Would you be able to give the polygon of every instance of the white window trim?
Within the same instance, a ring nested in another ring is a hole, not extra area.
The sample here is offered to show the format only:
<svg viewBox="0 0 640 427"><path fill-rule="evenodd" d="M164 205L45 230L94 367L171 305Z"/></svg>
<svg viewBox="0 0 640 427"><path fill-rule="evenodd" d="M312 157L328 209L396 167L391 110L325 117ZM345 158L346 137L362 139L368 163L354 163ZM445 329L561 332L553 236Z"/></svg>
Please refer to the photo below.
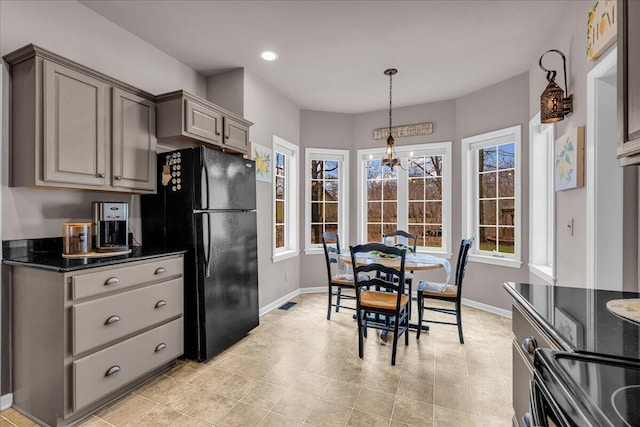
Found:
<svg viewBox="0 0 640 427"><path fill-rule="evenodd" d="M299 240L298 236L299 230L299 205L298 201L299 197L298 187L299 179L299 147L296 145L273 134L274 165L272 168L273 179L272 190L272 220L271 224L272 236L272 262L274 263L298 256L299 252ZM288 220L288 224L285 235L285 247L276 249L275 244L275 221L276 209L274 189L275 185L275 153L276 151L286 154L289 161L286 164L286 177L287 182L285 200L287 200L286 213Z"/></svg>
<svg viewBox="0 0 640 427"><path fill-rule="evenodd" d="M442 206L443 246L441 250L426 250L422 248L417 251L449 259L452 255L452 247L451 243L452 227L451 220L452 212L451 208L452 198L451 188L453 161L451 141L398 146L395 147L396 155L405 166L412 152L414 156L427 155L437 153L442 155L447 164L442 176L442 189L443 195ZM365 164L371 154L375 158L381 158L386 152L386 147L357 150L357 237L359 243L366 243L366 219L365 215L366 197L366 169ZM407 221L407 206L398 203L398 228L406 228L400 220ZM402 196L406 199L408 188L407 180L403 184L398 186L398 200Z"/></svg>
<svg viewBox="0 0 640 427"><path fill-rule="evenodd" d="M340 162L339 177L338 181L339 189L338 235L341 237L341 245L344 249L349 247L348 238L349 178L349 150L335 149L305 148L305 246L304 252L309 255L314 254L323 254L324 250L322 244L311 244L311 196L310 192L311 182L310 164L312 160L335 160Z"/></svg>
<svg viewBox="0 0 640 427"><path fill-rule="evenodd" d="M553 158L554 154L555 124L541 124L539 112L529 121L529 180L530 184L529 195L529 216L530 220L529 235L529 271L550 284L555 284L554 258L555 238L555 199ZM543 194L537 191L537 183L546 184ZM544 198L544 204L541 208L536 205Z"/></svg>
<svg viewBox="0 0 640 427"><path fill-rule="evenodd" d="M514 268L520 268L522 264L521 259L521 243L522 239L521 228L521 220L522 216L521 207L522 190L521 185L521 159L522 139L521 125L497 130L461 139L462 157L461 167L462 175L462 229L463 237L475 236L476 232L475 220L477 207L477 187L475 183L477 173L476 150L485 146L498 145L510 139L515 142L515 220L516 224L514 232L515 240L515 251L513 255L506 254L494 255L494 256L478 253L479 240L475 240L469 255L469 260L475 262Z"/></svg>

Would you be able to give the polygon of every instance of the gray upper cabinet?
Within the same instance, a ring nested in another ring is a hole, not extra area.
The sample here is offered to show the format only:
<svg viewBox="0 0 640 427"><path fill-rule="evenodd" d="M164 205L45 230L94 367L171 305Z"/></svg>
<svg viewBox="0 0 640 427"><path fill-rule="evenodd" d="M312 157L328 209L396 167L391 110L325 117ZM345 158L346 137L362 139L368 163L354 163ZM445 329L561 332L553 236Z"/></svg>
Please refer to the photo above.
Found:
<svg viewBox="0 0 640 427"><path fill-rule="evenodd" d="M113 88L112 104L113 108L112 123L112 186L118 188L155 192L156 186L156 144L155 129L156 125L155 112L155 103L117 88Z"/></svg>
<svg viewBox="0 0 640 427"><path fill-rule="evenodd" d="M249 128L252 123L204 99L181 90L161 95L156 98L158 116L157 137L197 144L211 146L236 153L247 154L249 150Z"/></svg>
<svg viewBox="0 0 640 427"><path fill-rule="evenodd" d="M106 183L105 128L105 94L107 87L105 83L57 64L44 61L44 95L43 99L44 147L43 163L44 181L55 183L74 183L100 187Z"/></svg>
<svg viewBox="0 0 640 427"><path fill-rule="evenodd" d="M618 102L618 156L622 166L640 164L640 2L636 1L622 0L618 2L618 68L617 80Z"/></svg>
<svg viewBox="0 0 640 427"><path fill-rule="evenodd" d="M11 67L11 155L10 186L63 188L133 193L154 193L156 188L155 170L156 166L155 105L153 96L74 62L35 46L29 45L3 57Z"/></svg>

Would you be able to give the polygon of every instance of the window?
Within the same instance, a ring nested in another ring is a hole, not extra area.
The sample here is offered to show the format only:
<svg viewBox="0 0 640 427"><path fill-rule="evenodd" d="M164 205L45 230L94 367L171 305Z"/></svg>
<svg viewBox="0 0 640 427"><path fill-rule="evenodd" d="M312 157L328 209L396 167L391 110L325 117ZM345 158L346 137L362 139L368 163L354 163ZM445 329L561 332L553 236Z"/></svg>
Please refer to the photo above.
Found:
<svg viewBox="0 0 640 427"><path fill-rule="evenodd" d="M275 262L298 255L298 236L297 232L298 226L297 180L298 176L298 146L274 135L273 140L274 163L273 190L273 216L274 220L273 237L273 261Z"/></svg>
<svg viewBox="0 0 640 427"><path fill-rule="evenodd" d="M358 238L361 242L381 241L383 234L400 228L418 236L418 251L432 253L447 257L451 255L450 219L451 213L451 142L444 142L395 147L397 154L406 169L381 167L381 159L384 154L384 148L358 151L359 165L359 199L358 208L359 227Z"/></svg>
<svg viewBox="0 0 640 427"><path fill-rule="evenodd" d="M342 246L348 247L348 175L349 154L347 150L306 148L305 153L306 182L305 195L305 253L323 253L322 244L322 232L330 232L342 236Z"/></svg>
<svg viewBox="0 0 640 427"><path fill-rule="evenodd" d="M529 127L530 172L529 217L530 226L529 231L529 247L530 261L529 265L530 271L550 283L554 282L553 264L554 250L555 210L554 206L555 198L553 174L553 150L555 137L554 124L541 124L539 112L530 122Z"/></svg>
<svg viewBox="0 0 640 427"><path fill-rule="evenodd" d="M462 139L463 205L463 237L476 236L469 260L519 268L521 264L520 259L520 166L521 126L513 127Z"/></svg>

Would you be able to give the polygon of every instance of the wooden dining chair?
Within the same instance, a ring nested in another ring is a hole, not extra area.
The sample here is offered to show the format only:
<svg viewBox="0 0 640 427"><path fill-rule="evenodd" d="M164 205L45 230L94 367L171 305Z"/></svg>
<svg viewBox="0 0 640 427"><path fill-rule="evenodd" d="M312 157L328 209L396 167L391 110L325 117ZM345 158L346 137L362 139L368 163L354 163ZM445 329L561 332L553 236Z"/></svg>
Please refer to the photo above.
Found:
<svg viewBox="0 0 640 427"><path fill-rule="evenodd" d="M415 255L417 247L417 236L409 233L403 230L397 230L395 231L383 234L382 243L386 244L393 243L389 246L403 247L407 248ZM408 294L412 296L412 290L413 276L414 272L411 270L405 273L405 283L408 288ZM411 318L411 311L409 314L409 318Z"/></svg>
<svg viewBox="0 0 640 427"><path fill-rule="evenodd" d="M428 282L421 281L417 289L418 309L418 318L417 339L420 339L421 327L423 322L437 323L442 324L457 325L458 329L460 343L464 344L462 327L461 308L462 285L469 253L471 247L474 239L472 236L470 239L462 239L458 256L455 275L455 284L451 285L445 284L443 291L434 291ZM427 320L423 318L425 309L427 310L456 316L456 322L448 322L432 320ZM426 299L445 301L454 303L454 308L430 307L425 305Z"/></svg>
<svg viewBox="0 0 640 427"><path fill-rule="evenodd" d="M355 311L355 307L341 305L341 299L351 300L355 300L355 295L342 295L343 288L354 290L355 286L353 275L348 273L339 271L339 262L338 258L341 252L339 236L325 231L322 235L322 242L325 256L328 279L328 298L327 319L330 320L332 307L335 307L335 311L339 312L340 307ZM332 303L335 296L336 302ZM334 273L334 263L336 268Z"/></svg>
<svg viewBox="0 0 640 427"><path fill-rule="evenodd" d="M355 278L356 300L356 308L358 328L359 358L364 357L364 340L367 336L367 328L371 327L385 331L393 330L393 343L391 364L395 365L397 349L397 342L400 335L405 334L405 345L408 345L408 318L410 298L405 292L404 279L406 250L387 246L380 243L371 243L362 245L352 246L350 249ZM388 257L396 257L399 264L398 268L376 262L367 263L357 262L358 254L376 251L381 260Z"/></svg>

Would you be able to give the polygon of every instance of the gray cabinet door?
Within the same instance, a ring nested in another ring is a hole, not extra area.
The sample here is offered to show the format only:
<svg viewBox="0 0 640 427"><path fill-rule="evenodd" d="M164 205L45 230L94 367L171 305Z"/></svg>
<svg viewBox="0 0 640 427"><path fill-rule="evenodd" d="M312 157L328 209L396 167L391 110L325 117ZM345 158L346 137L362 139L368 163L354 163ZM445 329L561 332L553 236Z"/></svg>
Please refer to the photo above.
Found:
<svg viewBox="0 0 640 427"><path fill-rule="evenodd" d="M44 61L43 114L44 138L42 162L44 181L79 184L100 187L105 185L107 168L105 145L106 97L107 85L98 80L55 63Z"/></svg>
<svg viewBox="0 0 640 427"><path fill-rule="evenodd" d="M617 84L618 96L618 154L622 165L640 164L640 2L625 0L619 3L618 38L618 80Z"/></svg>
<svg viewBox="0 0 640 427"><path fill-rule="evenodd" d="M112 187L154 192L156 188L156 135L155 104L147 99L134 95L117 88L113 88L112 147Z"/></svg>
<svg viewBox="0 0 640 427"><path fill-rule="evenodd" d="M197 139L212 143L220 144L222 131L222 117L220 113L214 110L210 109L198 104L191 100L186 99L184 108L185 120L184 124L185 128L184 130L187 134L191 134Z"/></svg>
<svg viewBox="0 0 640 427"><path fill-rule="evenodd" d="M224 145L247 154L249 150L249 128L243 124L227 117L224 117Z"/></svg>

